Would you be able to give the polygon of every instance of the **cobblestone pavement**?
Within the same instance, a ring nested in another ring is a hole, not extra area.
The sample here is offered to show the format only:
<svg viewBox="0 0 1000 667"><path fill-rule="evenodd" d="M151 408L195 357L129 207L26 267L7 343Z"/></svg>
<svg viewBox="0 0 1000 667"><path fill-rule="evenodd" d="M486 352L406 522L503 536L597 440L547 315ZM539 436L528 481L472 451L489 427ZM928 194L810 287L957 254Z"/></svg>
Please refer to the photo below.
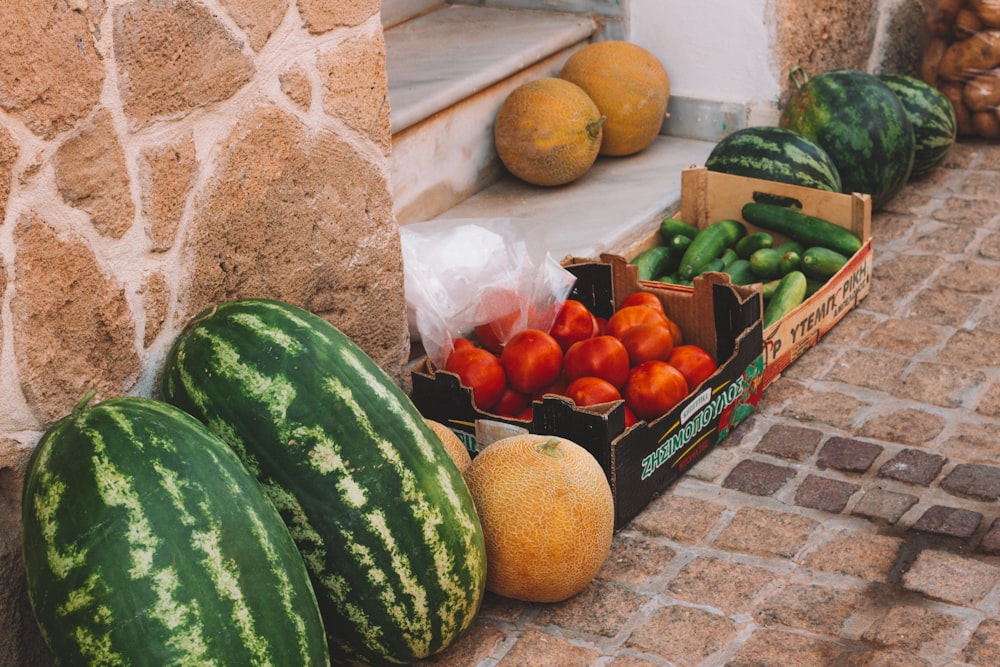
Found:
<svg viewBox="0 0 1000 667"><path fill-rule="evenodd" d="M470 633L431 663L464 667L681 666L1000 666L1000 288L1000 145L958 143L943 166L907 188L873 217L874 280L867 298L765 391L759 411L617 534L604 569L584 591L564 603L537 606L489 595Z"/></svg>

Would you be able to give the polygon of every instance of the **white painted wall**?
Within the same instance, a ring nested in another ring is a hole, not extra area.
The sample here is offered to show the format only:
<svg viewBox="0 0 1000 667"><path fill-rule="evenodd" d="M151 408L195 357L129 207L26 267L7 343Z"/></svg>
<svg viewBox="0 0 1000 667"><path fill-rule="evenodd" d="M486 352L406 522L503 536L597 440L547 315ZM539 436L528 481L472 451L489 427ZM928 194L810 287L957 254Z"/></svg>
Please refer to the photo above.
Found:
<svg viewBox="0 0 1000 667"><path fill-rule="evenodd" d="M685 0L630 0L630 40L648 49L660 59L671 77L671 95L707 100L745 104L752 113L756 110L765 115L775 104L780 94L779 74L771 58L771 46L775 32L768 18L770 0L714 0L696 3Z"/></svg>

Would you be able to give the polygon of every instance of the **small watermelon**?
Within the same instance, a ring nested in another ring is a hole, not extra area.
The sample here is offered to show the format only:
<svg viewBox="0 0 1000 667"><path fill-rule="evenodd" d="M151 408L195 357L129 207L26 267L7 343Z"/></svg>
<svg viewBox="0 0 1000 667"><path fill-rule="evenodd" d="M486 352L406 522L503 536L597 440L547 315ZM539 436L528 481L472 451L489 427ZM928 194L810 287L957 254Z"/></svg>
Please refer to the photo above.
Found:
<svg viewBox="0 0 1000 667"><path fill-rule="evenodd" d="M915 144L914 163L910 179L924 175L941 163L954 145L957 135L957 122L955 110L948 98L940 90L918 78L902 74L889 73L878 75L879 79L892 90L903 106L913 126Z"/></svg>
<svg viewBox="0 0 1000 667"><path fill-rule="evenodd" d="M815 142L792 130L774 126L754 126L741 129L722 139L712 150L705 163L705 167L712 171L814 188L839 193L841 189L841 180L835 164L827 153Z"/></svg>
<svg viewBox="0 0 1000 667"><path fill-rule="evenodd" d="M483 532L472 498L453 459L406 394L362 349L329 322L297 306L269 299L245 299L219 304L196 316L176 339L165 360L161 387L164 399L202 420L237 452L284 518L310 572L334 664L410 664L437 653L455 642L470 626L479 609L485 588L486 554Z"/></svg>
<svg viewBox="0 0 1000 667"><path fill-rule="evenodd" d="M800 133L818 143L834 161L842 181L842 193L860 192L871 195L873 209L882 208L907 181L913 167L915 147L913 127L902 104L890 88L874 75L854 69L839 69L824 72L814 77L795 81L797 87L782 112L779 125Z"/></svg>
<svg viewBox="0 0 1000 667"><path fill-rule="evenodd" d="M173 665L265 665L328 666L331 659L317 600L303 558L276 508L228 445L193 417L166 403L137 397L113 398L89 407L92 392L45 433L30 458L23 488L22 547L29 597L37 623L57 665L130 665L134 667Z"/></svg>

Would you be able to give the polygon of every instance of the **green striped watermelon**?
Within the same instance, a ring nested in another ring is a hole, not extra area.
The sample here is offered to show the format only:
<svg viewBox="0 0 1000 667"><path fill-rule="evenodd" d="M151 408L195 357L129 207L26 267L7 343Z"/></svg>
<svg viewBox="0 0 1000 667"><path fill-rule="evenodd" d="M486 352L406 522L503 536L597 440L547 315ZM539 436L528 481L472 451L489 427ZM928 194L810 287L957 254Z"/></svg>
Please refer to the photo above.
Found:
<svg viewBox="0 0 1000 667"><path fill-rule="evenodd" d="M790 129L770 126L752 126L735 131L717 143L706 160L705 167L712 171L820 189L837 193L841 192L841 180L836 166L828 154L815 142Z"/></svg>
<svg viewBox="0 0 1000 667"><path fill-rule="evenodd" d="M955 111L949 99L937 88L916 77L894 73L878 74L879 79L898 97L913 126L915 145L914 164L910 178L918 177L926 174L941 163L954 145L957 135L957 121Z"/></svg>
<svg viewBox="0 0 1000 667"><path fill-rule="evenodd" d="M800 82L782 112L779 125L800 133L818 143L835 163L842 182L842 193L858 192L870 194L874 210L883 207L906 182L912 169L915 151L913 128L903 107L893 92L874 75L854 69L840 69L827 71Z"/></svg>
<svg viewBox="0 0 1000 667"><path fill-rule="evenodd" d="M261 665L329 665L323 624L306 568L287 528L256 482L226 444L189 415L166 403L143 398L117 398L87 408L88 395L71 414L56 422L41 439L30 460L23 490L22 521L23 556L31 605L43 635L58 665L196 666Z"/></svg>
<svg viewBox="0 0 1000 667"><path fill-rule="evenodd" d="M249 299L224 303L196 317L177 339L166 357L161 390L167 400L199 417L224 438L256 476L289 525L311 575L335 661L378 664L409 663L433 654L452 644L470 626L484 595L486 561L483 532L471 497L455 463L407 396L360 348L327 321L291 305L272 300Z"/></svg>

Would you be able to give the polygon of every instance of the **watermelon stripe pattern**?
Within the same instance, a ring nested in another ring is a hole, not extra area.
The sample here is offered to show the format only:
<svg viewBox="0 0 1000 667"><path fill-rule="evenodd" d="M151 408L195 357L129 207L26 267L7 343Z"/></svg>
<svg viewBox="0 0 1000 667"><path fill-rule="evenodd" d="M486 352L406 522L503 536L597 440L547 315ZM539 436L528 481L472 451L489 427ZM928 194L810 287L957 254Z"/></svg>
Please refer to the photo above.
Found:
<svg viewBox="0 0 1000 667"><path fill-rule="evenodd" d="M957 138L957 120L955 110L950 101L939 89L917 78L901 74L881 74L877 77L894 93L901 103L913 126L915 146L914 163L910 178L912 179L926 174L940 164L952 148Z"/></svg>
<svg viewBox="0 0 1000 667"><path fill-rule="evenodd" d="M858 70L841 69L827 71L805 81L792 95L782 112L779 125L808 137L824 149L835 163L842 182L842 193L860 192L871 195L873 210L881 208L906 184L912 169L914 157L914 138L912 125L901 104L891 90L875 76Z"/></svg>
<svg viewBox="0 0 1000 667"><path fill-rule="evenodd" d="M375 664L409 663L430 656L453 643L470 625L479 608L485 586L485 549L481 526L468 490L451 458L404 392L357 346L332 325L304 310L272 300L249 299L222 304L192 321L168 353L161 389L166 400L198 417L228 442L257 478L285 520L312 577L335 661Z"/></svg>
<svg viewBox="0 0 1000 667"><path fill-rule="evenodd" d="M835 164L826 152L811 140L786 128L766 126L752 126L734 132L721 140L713 149L705 163L709 170L734 175L762 179L839 193L841 189L841 180Z"/></svg>
<svg viewBox="0 0 1000 667"><path fill-rule="evenodd" d="M23 493L23 552L31 603L43 635L58 664L123 665L329 665L329 654L318 606L304 563L277 511L227 445L192 417L165 403L142 398L120 398L77 410L54 425L40 441L31 459Z"/></svg>

